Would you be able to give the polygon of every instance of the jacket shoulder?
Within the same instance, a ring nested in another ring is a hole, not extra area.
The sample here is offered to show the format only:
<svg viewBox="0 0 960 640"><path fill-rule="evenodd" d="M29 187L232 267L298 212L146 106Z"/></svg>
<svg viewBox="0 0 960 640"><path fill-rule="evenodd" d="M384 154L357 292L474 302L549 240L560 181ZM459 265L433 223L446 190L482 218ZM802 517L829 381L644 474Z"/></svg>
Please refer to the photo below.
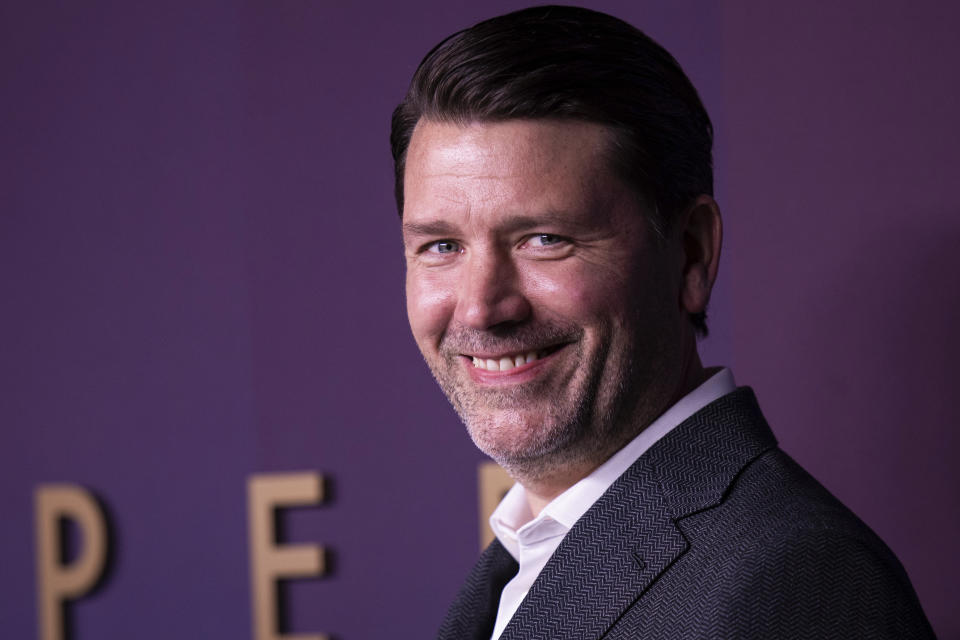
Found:
<svg viewBox="0 0 960 640"><path fill-rule="evenodd" d="M676 521L689 543L689 549L624 618L618 628L628 629L632 620L646 619L639 625L650 631L658 624L664 625L655 634L683 637L738 638L863 637L886 638L934 638L908 577L896 557L873 531L783 451L773 447L752 460L734 479L719 504Z"/></svg>

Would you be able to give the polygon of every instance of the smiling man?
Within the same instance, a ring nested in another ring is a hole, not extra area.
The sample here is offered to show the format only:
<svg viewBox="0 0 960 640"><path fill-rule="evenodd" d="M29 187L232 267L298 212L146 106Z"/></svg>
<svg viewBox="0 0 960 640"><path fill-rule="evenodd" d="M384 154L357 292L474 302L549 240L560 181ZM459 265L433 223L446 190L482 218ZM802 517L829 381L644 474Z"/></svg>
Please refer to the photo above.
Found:
<svg viewBox="0 0 960 640"><path fill-rule="evenodd" d="M696 347L697 334L706 332L706 309L717 272L722 236L721 213L712 196L712 126L694 88L670 55L638 30L608 15L570 7L539 7L488 20L448 38L426 55L393 119L392 142L407 267L407 305L412 332L430 369L466 425L475 444L505 468L517 482L490 519L497 538L483 554L441 627L440 638L568 639L664 637L933 637L908 580L896 558L870 530L778 448L749 388L736 388L729 369L703 369Z"/></svg>

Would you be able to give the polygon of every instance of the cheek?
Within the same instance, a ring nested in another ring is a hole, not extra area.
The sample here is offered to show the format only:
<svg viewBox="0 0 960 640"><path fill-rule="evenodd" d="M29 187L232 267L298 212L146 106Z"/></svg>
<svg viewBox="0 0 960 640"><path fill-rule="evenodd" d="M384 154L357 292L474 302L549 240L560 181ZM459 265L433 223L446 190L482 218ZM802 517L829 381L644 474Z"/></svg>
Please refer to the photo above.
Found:
<svg viewBox="0 0 960 640"><path fill-rule="evenodd" d="M550 268L540 270L530 276L528 290L540 309L581 325L616 322L617 316L625 315L635 301L628 294L629 283L625 281L622 274L608 269L602 269L590 264L567 264L559 263Z"/></svg>
<svg viewBox="0 0 960 640"><path fill-rule="evenodd" d="M455 289L441 277L420 272L414 269L408 269L406 279L406 297L407 313L412 332L417 341L441 334L446 330L456 304Z"/></svg>

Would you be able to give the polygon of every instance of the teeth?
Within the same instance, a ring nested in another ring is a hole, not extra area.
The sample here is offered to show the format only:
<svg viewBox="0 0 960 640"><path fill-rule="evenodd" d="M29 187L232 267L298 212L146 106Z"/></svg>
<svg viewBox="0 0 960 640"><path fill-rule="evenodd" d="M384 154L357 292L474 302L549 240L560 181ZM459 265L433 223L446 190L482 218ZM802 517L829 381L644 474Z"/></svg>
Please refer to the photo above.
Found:
<svg viewBox="0 0 960 640"><path fill-rule="evenodd" d="M505 356L498 359L483 359L476 357L471 358L474 367L483 369L489 371L506 371L537 360L541 356L535 351L529 352L512 356Z"/></svg>

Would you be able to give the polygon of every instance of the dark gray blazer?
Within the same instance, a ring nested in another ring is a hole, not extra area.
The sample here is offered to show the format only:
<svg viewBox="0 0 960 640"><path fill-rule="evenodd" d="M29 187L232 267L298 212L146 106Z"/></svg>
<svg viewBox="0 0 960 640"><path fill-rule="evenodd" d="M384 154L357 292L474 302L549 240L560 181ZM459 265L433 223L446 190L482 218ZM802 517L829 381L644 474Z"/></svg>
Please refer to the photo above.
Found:
<svg viewBox="0 0 960 640"><path fill-rule="evenodd" d="M573 640L653 638L930 638L934 637L907 576L896 557L872 531L779 448L749 388L744 387L712 403L671 431L635 462L583 516L560 544L501 636L502 640ZM438 636L443 640L489 640L502 588L517 571L517 563L496 540L485 550L449 611Z"/></svg>

